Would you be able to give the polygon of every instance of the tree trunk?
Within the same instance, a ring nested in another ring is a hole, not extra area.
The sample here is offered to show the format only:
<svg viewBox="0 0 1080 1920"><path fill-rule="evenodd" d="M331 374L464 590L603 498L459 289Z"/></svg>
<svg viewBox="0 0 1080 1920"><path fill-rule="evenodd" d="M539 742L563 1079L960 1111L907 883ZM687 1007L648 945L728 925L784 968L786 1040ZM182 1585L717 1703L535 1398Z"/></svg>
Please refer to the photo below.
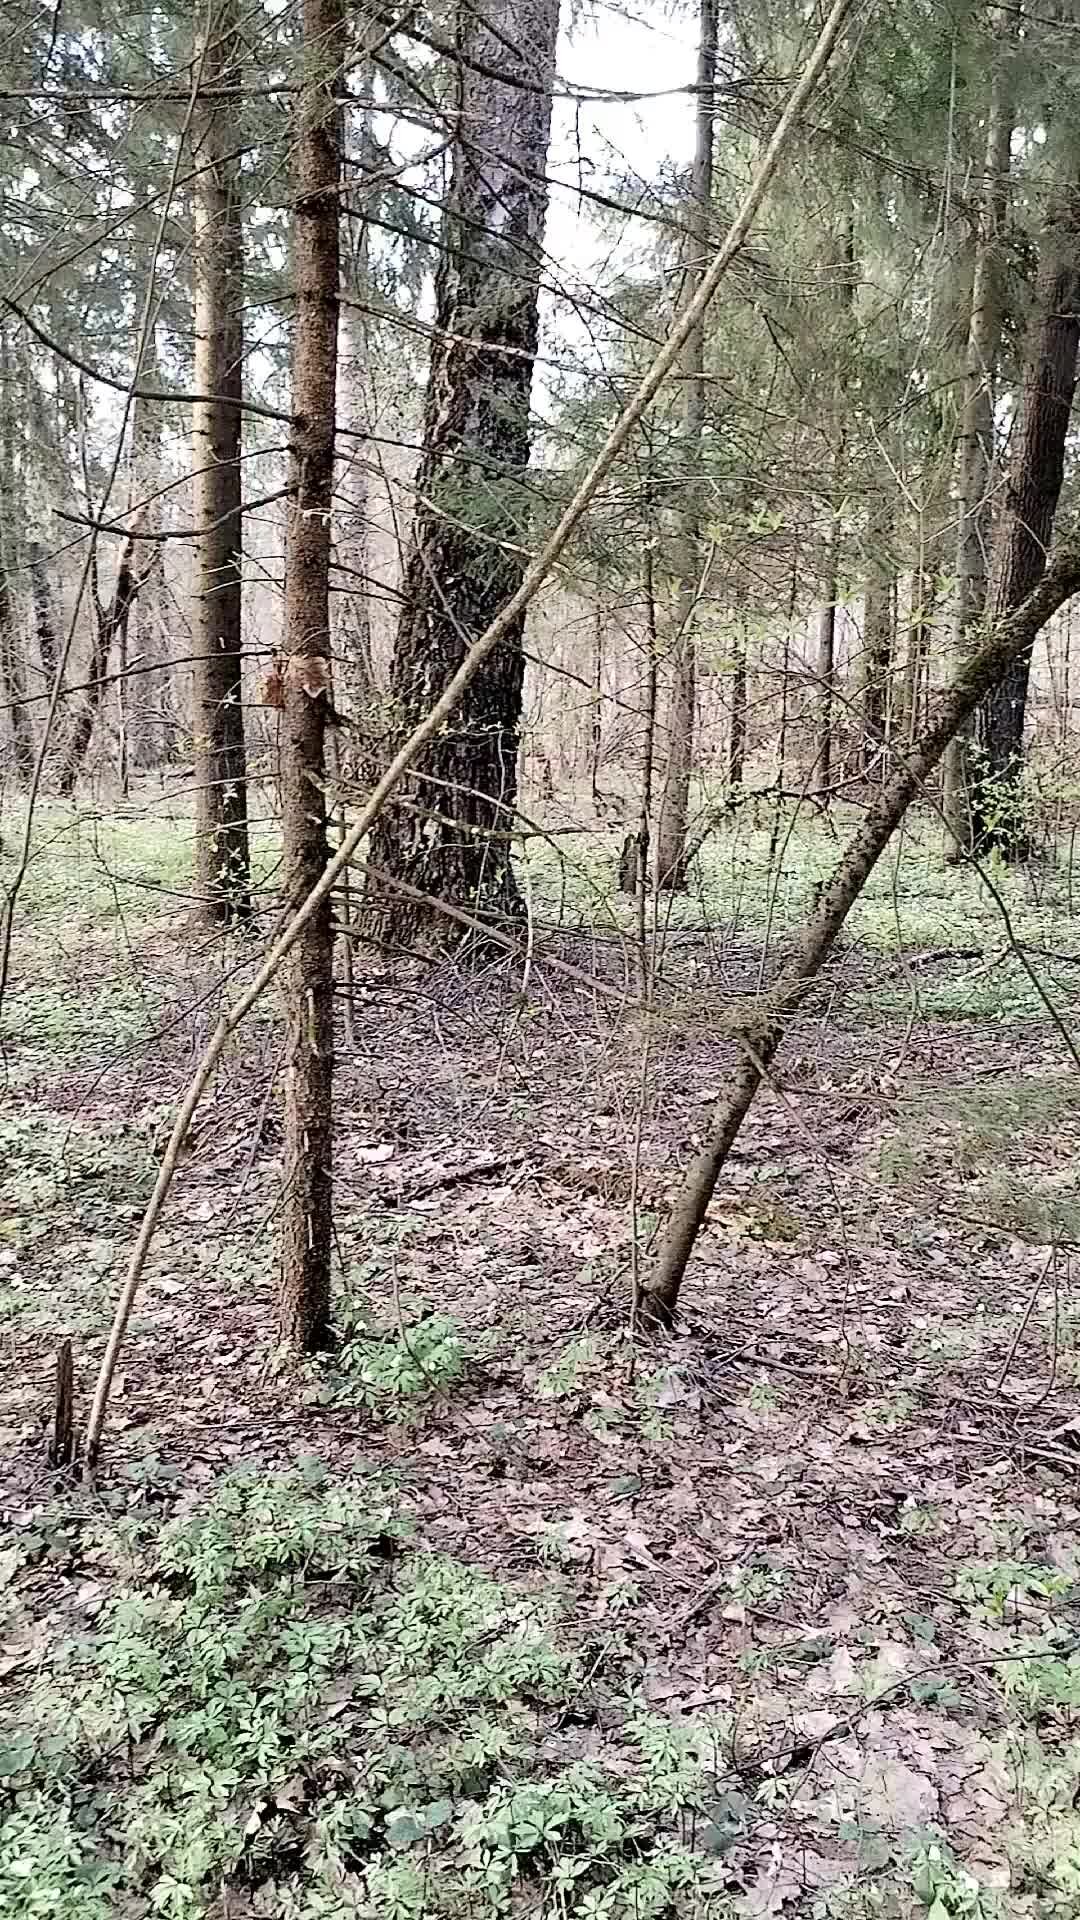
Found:
<svg viewBox="0 0 1080 1920"><path fill-rule="evenodd" d="M294 312L292 401L299 420L290 457L291 495L286 544L285 658L280 752L286 913L291 915L318 882L327 863L326 734L330 698L329 581L334 468L339 300L339 120L334 95L345 44L343 0L303 0L303 86L296 139L297 192L293 223ZM331 897L328 892L308 921L285 963L286 1061L284 1179L279 1326L283 1342L304 1353L329 1345L332 1235L333 942Z"/></svg>
<svg viewBox="0 0 1080 1920"><path fill-rule="evenodd" d="M16 776L21 783L28 784L32 776L35 762L33 732L26 698L27 688L19 636L15 627L6 560L0 552L0 694L7 709L11 731L13 763Z"/></svg>
<svg viewBox="0 0 1080 1920"><path fill-rule="evenodd" d="M35 762L34 736L27 699L26 665L21 638L16 629L9 571L16 524L14 485L14 395L11 382L6 329L0 332L0 401L4 410L2 445L0 449L0 639L0 695L8 711L15 773L20 782L27 785L32 778Z"/></svg>
<svg viewBox="0 0 1080 1920"><path fill-rule="evenodd" d="M600 597L601 587L598 577L595 586L596 599L593 611L592 630L592 680L590 712L590 791L594 810L598 801L600 765L602 746L603 615Z"/></svg>
<svg viewBox="0 0 1080 1920"><path fill-rule="evenodd" d="M1004 312L1002 281L1001 236L1006 216L1013 117L1013 84L1011 56L1020 13L1012 7L995 12L997 44L987 121L985 164L976 244L960 438L958 488L959 501L952 642L954 659L963 662L985 613L993 528L992 478L995 458L994 396ZM947 858L960 858L972 847L970 729L965 728L948 747L944 761L943 810L947 832Z"/></svg>
<svg viewBox="0 0 1080 1920"><path fill-rule="evenodd" d="M731 708L728 750L728 780L729 798L734 799L744 782L747 727L747 643L745 622L739 619L733 645Z"/></svg>
<svg viewBox="0 0 1080 1920"><path fill-rule="evenodd" d="M643 1326L668 1328L675 1320L683 1277L718 1179L756 1093L781 1044L786 1025L828 957L852 907L906 811L937 766L950 739L1016 659L1029 652L1037 635L1067 599L1080 590L1080 527L1055 556L1040 583L1018 609L996 622L984 647L964 665L956 682L939 698L929 727L919 742L899 759L845 850L828 885L822 888L795 953L742 1031L742 1058L735 1068L728 1094L715 1113L708 1139L693 1160L672 1209L638 1305Z"/></svg>
<svg viewBox="0 0 1080 1920"><path fill-rule="evenodd" d="M835 646L837 599L836 549L838 532L834 518L828 538L823 600L818 614L817 633L817 666L816 736L813 766L814 784L824 792L830 787L832 774L832 706L835 676Z"/></svg>
<svg viewBox="0 0 1080 1920"><path fill-rule="evenodd" d="M60 646L54 615L44 550L37 541L28 544L27 555L36 637L41 668L47 690L51 692L56 676L59 658Z"/></svg>
<svg viewBox="0 0 1080 1920"><path fill-rule="evenodd" d="M136 538L130 532L124 543L109 604L105 607L100 599L96 562L92 574L92 603L93 637L87 680L82 699L63 750L59 772L59 789L66 798L72 795L93 734L95 723L102 704L113 645L126 631L131 609L138 595L140 583L134 569Z"/></svg>
<svg viewBox="0 0 1080 1920"><path fill-rule="evenodd" d="M861 712L862 734L858 759L864 774L871 770L887 737L889 718L889 692L893 646L893 581L886 569L876 561L872 561L865 592L863 631L863 663Z"/></svg>
<svg viewBox="0 0 1080 1920"><path fill-rule="evenodd" d="M164 625L162 604L165 592L164 543L151 539L146 546L145 579L132 620L132 650L137 668L132 678L128 702L131 764L139 770L154 767L169 756L170 742L163 709L167 673L159 667L163 651ZM162 479L162 411L157 404L136 397L132 409L132 441L129 516L145 535L154 535L160 528L161 517L156 494ZM149 386L157 386L159 375L156 330L151 327L143 363L142 379Z"/></svg>
<svg viewBox="0 0 1080 1920"><path fill-rule="evenodd" d="M196 886L199 918L207 925L226 925L249 916L251 906L242 685L241 586L242 497L240 408L243 380L242 287L243 241L234 131L220 102L212 99L199 106L196 160L194 243L196 391L216 397L192 408L194 522L197 532L193 586L194 722L196 770ZM210 13L202 56L202 81L209 90L239 83L242 47L236 0L220 0Z"/></svg>
<svg viewBox="0 0 1080 1920"><path fill-rule="evenodd" d="M1011 460L1004 517L995 558L992 601L995 622L1019 606L1042 577L1064 475L1065 450L1077 376L1077 356L1080 343L1080 189L1072 188L1052 209L1042 239L1018 428ZM979 775L973 802L973 833L976 849L996 848L1006 859L1024 858L1030 846L1019 789L1031 651L1013 661L1005 678L987 697L978 718Z"/></svg>
<svg viewBox="0 0 1080 1920"><path fill-rule="evenodd" d="M815 738L812 771L821 792L827 795L833 772L833 700L835 689L836 616L839 597L842 532L841 511L847 461L847 443L844 422L844 379L841 365L848 348L847 333L853 311L857 276L856 269L854 219L849 215L844 231L839 295L841 336L836 346L837 365L833 380L832 403L834 441L831 454L829 518L825 534L822 573L822 601L817 622L817 688Z"/></svg>
<svg viewBox="0 0 1080 1920"><path fill-rule="evenodd" d="M474 639L521 585L531 517L525 478L530 455L530 395L537 338L538 284L547 194L545 178L559 0L494 0L486 10L460 4L456 17L458 110L451 186L443 221L423 443L391 680L392 725L399 740L432 708ZM458 903L480 919L518 918L521 904L511 859L523 675L523 616L483 663L452 720L424 752L405 798L383 814L371 838L371 866L431 896ZM374 935L434 954L462 941L461 928L371 876L366 889L366 922Z"/></svg>
<svg viewBox="0 0 1080 1920"><path fill-rule="evenodd" d="M909 746L918 736L924 674L930 655L933 624L939 589L939 568L935 541L933 551L924 554L913 581L911 616L908 630L902 701L896 732Z"/></svg>
<svg viewBox="0 0 1080 1920"><path fill-rule="evenodd" d="M370 447L359 435L367 431L371 404L368 390L370 274L369 182L377 172L371 141L371 61L365 56L363 42L371 24L363 13L354 20L354 88L362 99L344 110L342 167L348 181L348 216L343 235L342 281L351 303L343 310L338 375L338 418L352 430L339 457L335 501L334 554L336 573L332 603L336 687L351 721L348 743L339 741L343 776L354 776L365 789L373 785L385 760L386 704L375 667L370 609Z"/></svg>
<svg viewBox="0 0 1080 1920"><path fill-rule="evenodd" d="M706 403L705 358L705 323L691 332L681 360L685 387L685 423L683 439L689 482L685 484L677 560L680 583L672 690L668 718L667 763L657 835L657 884L670 892L686 890L686 843L693 758L696 697L696 638L697 604L703 589L704 558L701 470ZM683 277L683 307L692 301L702 283L708 254L713 172L714 104L718 33L718 0L700 0L695 146L688 217L687 261Z"/></svg>

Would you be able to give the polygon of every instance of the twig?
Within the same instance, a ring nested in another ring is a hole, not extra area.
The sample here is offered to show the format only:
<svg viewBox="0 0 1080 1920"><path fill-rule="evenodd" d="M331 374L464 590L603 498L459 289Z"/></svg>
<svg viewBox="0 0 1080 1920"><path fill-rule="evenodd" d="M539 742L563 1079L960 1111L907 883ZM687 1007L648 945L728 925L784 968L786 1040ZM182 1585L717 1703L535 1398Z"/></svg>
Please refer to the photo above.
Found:
<svg viewBox="0 0 1080 1920"><path fill-rule="evenodd" d="M1026 1330L1037 1302L1039 1293L1048 1273L1056 1258L1056 1243L1052 1243L1034 1283L1023 1314L994 1386L995 1394L1001 1392L1020 1342Z"/></svg>

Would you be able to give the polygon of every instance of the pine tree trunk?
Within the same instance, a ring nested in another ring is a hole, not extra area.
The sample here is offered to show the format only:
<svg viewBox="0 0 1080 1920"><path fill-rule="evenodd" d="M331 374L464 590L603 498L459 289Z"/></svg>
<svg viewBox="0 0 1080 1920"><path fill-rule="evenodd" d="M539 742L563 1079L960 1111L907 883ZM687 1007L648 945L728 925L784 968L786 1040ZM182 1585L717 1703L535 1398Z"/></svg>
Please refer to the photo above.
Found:
<svg viewBox="0 0 1080 1920"><path fill-rule="evenodd" d="M1011 57L1019 16L1015 8L995 9L997 42L987 122L985 163L975 256L960 439L958 485L959 501L952 642L954 659L963 662L985 613L993 530L993 474L995 458L994 392L1004 314L1002 282L1001 236L1006 214L1013 116L1013 84ZM970 731L967 727L947 748L943 773L943 810L947 832L947 858L960 858L972 846Z"/></svg>
<svg viewBox="0 0 1080 1920"><path fill-rule="evenodd" d="M821 583L822 599L817 621L815 731L812 771L816 787L827 797L833 774L833 712L836 672L835 652L842 541L841 507L847 463L847 445L844 417L845 398L842 359L848 348L847 334L854 306L857 275L853 216L849 216L844 229L839 295L840 337L835 348L838 362L833 381L832 405L834 438L831 454L829 517L825 533Z"/></svg>
<svg viewBox="0 0 1080 1920"><path fill-rule="evenodd" d="M908 631L901 711L896 731L909 745L919 732L919 718L925 669L929 659L935 609L937 604L939 567L936 552L924 556L923 563L916 571L913 583L911 616Z"/></svg>
<svg viewBox="0 0 1080 1920"><path fill-rule="evenodd" d="M813 766L814 786L827 793L832 777L832 709L835 674L835 646L837 601L836 554L837 531L834 525L829 534L823 597L817 620L817 650L816 673L817 685L815 743Z"/></svg>
<svg viewBox="0 0 1080 1920"><path fill-rule="evenodd" d="M429 711L469 646L522 582L531 516L525 478L530 456L530 399L538 317L538 283L547 195L545 178L558 17L558 0L493 0L484 10L461 4L456 17L458 111L451 188L444 213L422 451L391 680L392 729L400 739ZM511 860L523 677L523 619L503 639L474 678L453 719L424 752L402 801L384 811L371 837L371 863L381 873L496 922L518 919L522 907ZM375 936L433 954L460 943L463 932L447 919L369 876L365 901L366 924Z"/></svg>
<svg viewBox="0 0 1080 1920"><path fill-rule="evenodd" d="M686 844L693 759L696 698L696 641L697 603L702 592L705 561L702 533L703 506L700 478L706 405L705 358L705 323L693 329L682 357L686 409L683 444L689 480L685 487L677 563L680 582L672 686L667 726L667 762L657 835L657 884L670 892L686 889ZM695 146L688 217L688 256L683 276L682 305L691 303L701 284L707 261L712 192L715 84L718 36L718 0L700 0Z"/></svg>
<svg viewBox="0 0 1080 1920"><path fill-rule="evenodd" d="M136 542L134 534L125 538L108 607L102 604L98 590L96 565L93 574L92 608L93 636L87 680L82 699L63 749L58 779L60 791L66 798L72 795L94 732L95 723L101 708L113 645L119 640L123 644L132 607L138 595L140 583L134 569Z"/></svg>
<svg viewBox="0 0 1080 1920"><path fill-rule="evenodd" d="M34 737L27 697L27 675L22 639L16 629L9 570L16 524L14 485L14 393L12 388L6 328L0 332L0 400L4 413L2 444L0 451L0 641L0 696L8 711L14 767L17 778L25 785L31 780L35 763Z"/></svg>
<svg viewBox="0 0 1080 1920"><path fill-rule="evenodd" d="M728 748L728 780L729 798L733 800L744 782L747 729L747 646L745 622L740 620L734 637L730 726Z"/></svg>
<svg viewBox="0 0 1080 1920"><path fill-rule="evenodd" d="M165 590L164 543L145 539L159 530L161 518L156 493L162 478L162 414L158 404L137 398L132 407L132 476L128 514L144 534L145 578L132 619L132 651L138 670L133 674L128 706L132 768L150 769L170 757L170 743L162 709L167 674L160 670L164 629L162 606ZM155 328L151 328L143 365L142 379L148 387L158 385L159 367Z"/></svg>
<svg viewBox="0 0 1080 1920"><path fill-rule="evenodd" d="M603 646L603 615L600 597L600 581L598 577L594 590L596 595L592 624L592 661L590 719L590 790L593 807L597 807L602 743Z"/></svg>
<svg viewBox="0 0 1080 1920"><path fill-rule="evenodd" d="M38 542L31 542L26 550L39 659L47 690L51 692L56 676L59 658L60 646L54 615L44 550Z"/></svg>
<svg viewBox="0 0 1080 1920"><path fill-rule="evenodd" d="M1080 323L1080 190L1072 187L1052 208L1042 237L1018 428L1014 437L1004 515L996 553L991 598L995 622L1023 603L1042 577L1064 476L1065 450L1076 384ZM1031 662L1031 650L1018 657L984 703L977 720L981 762L972 810L975 847L996 848L1005 858L1023 858L1030 844L1019 800L1026 704Z"/></svg>
<svg viewBox="0 0 1080 1920"><path fill-rule="evenodd" d="M11 734L13 763L16 776L22 784L28 783L33 773L35 758L33 732L26 700L27 690L20 640L15 627L7 568L4 558L0 554L0 696L7 710Z"/></svg>
<svg viewBox="0 0 1080 1920"><path fill-rule="evenodd" d="M330 700L329 583L335 442L339 296L339 115L334 96L345 45L343 0L303 0L303 88L296 136L297 193L293 222L295 308L293 343L293 404L299 420L290 461L291 486L286 549L285 658L280 759L283 821L285 906L291 914L317 883L328 859L326 727ZM313 1352L330 1344L334 1031L333 1026L333 938L330 895L311 916L285 964L286 1056L284 1179L279 1325L282 1340L297 1351Z"/></svg>
<svg viewBox="0 0 1080 1920"><path fill-rule="evenodd" d="M196 769L196 890L199 916L206 925L226 925L251 913L242 687L241 582L242 499L240 407L243 376L242 294L243 246L237 161L230 154L235 142L227 111L213 98L200 107L196 150L194 261L195 297L195 388L216 398L192 408L194 521L197 530L193 605L194 723ZM210 15L202 58L203 84L209 89L238 84L242 49L236 0L219 0Z"/></svg>
<svg viewBox="0 0 1080 1920"><path fill-rule="evenodd" d="M360 14L354 22L354 87L362 102L344 109L342 166L348 182L348 217L342 236L342 284L348 291L342 315L338 373L338 420L351 431L339 453L335 501L334 556L336 568L332 604L336 690L351 721L348 742L338 742L345 778L353 774L364 788L374 784L383 763L386 705L375 666L370 608L370 520L369 449L363 438L370 410L369 383L370 224L365 184L376 170L371 137L371 62L363 52L363 36L371 31L367 16Z"/></svg>
<svg viewBox="0 0 1080 1920"><path fill-rule="evenodd" d="M860 760L862 771L867 774L876 762L888 732L889 712L889 690L893 645L893 583L890 575L880 566L872 564L872 570L865 589L863 632L864 653L862 683Z"/></svg>

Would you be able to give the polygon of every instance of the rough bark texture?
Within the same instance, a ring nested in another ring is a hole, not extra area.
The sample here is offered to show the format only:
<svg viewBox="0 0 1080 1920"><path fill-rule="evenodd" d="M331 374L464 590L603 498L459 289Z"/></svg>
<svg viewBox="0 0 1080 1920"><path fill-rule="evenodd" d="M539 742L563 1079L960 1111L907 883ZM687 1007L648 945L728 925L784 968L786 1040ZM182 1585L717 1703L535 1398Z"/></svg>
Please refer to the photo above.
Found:
<svg viewBox="0 0 1080 1920"><path fill-rule="evenodd" d="M26 701L27 689L20 639L15 627L6 565L0 553L0 698L6 708L11 734L12 760L16 776L23 784L29 781L33 772L35 757L33 733Z"/></svg>
<svg viewBox="0 0 1080 1920"><path fill-rule="evenodd" d="M706 406L704 323L692 331L682 357L685 399L684 451L689 482L685 485L677 561L680 582L672 684L667 723L667 760L657 833L656 875L658 885L673 892L686 887L686 842L693 757L696 698L696 640L697 601L703 589L704 547L702 536L703 505L700 474ZM713 172L714 104L718 30L718 0L700 0L695 147L688 214L688 256L683 279L683 306L693 300L702 282L707 259Z"/></svg>
<svg viewBox="0 0 1080 1920"><path fill-rule="evenodd" d="M813 764L814 784L824 791L830 786L832 773L832 709L835 673L835 648L837 592L836 556L837 530L834 524L829 534L823 586L823 600L817 618L817 665L816 737Z"/></svg>
<svg viewBox="0 0 1080 1920"><path fill-rule="evenodd" d="M55 1468L67 1467L73 1463L75 1450L74 1431L74 1380L72 1340L65 1337L57 1349L53 1425L49 1446L49 1464Z"/></svg>
<svg viewBox="0 0 1080 1920"><path fill-rule="evenodd" d="M227 403L242 396L243 358L242 317L243 242L234 133L221 103L210 100L199 106L196 151L194 278L195 284L195 390L222 399L193 405L192 413L194 524L197 530L193 587L194 725L196 771L196 887L200 917L208 924L227 924L251 912L242 685L241 590L242 489L240 408ZM235 0L219 0L208 18L202 69L203 85L216 88L238 83L242 49Z"/></svg>
<svg viewBox="0 0 1080 1920"><path fill-rule="evenodd" d="M1080 189L1074 188L1052 209L1043 237L1025 369L1020 418L1014 440L1004 514L996 554L990 601L995 622L1021 604L1042 577L1064 476L1065 450L1076 384L1080 323ZM977 849L995 847L1007 858L1022 858L1030 846L1016 784L1021 771L1026 704L1031 661L1031 649L1015 658L1000 684L991 691L978 716L979 769L973 804L973 841Z"/></svg>
<svg viewBox="0 0 1080 1920"><path fill-rule="evenodd" d="M734 637L733 650L730 728L728 746L728 780L729 796L733 797L742 785L744 777L747 733L747 650L745 627L740 623Z"/></svg>
<svg viewBox="0 0 1080 1920"><path fill-rule="evenodd" d="M559 0L493 0L486 9L459 6L455 28L459 99L453 166L436 283L436 322L426 400L423 450L416 481L417 497L391 681L391 722L396 744L429 711L474 640L521 584L529 538L529 506L524 482L530 454L530 395L537 336L538 281L547 195L545 178ZM509 839L516 797L523 663L521 617L485 660L451 721L424 753L403 802L384 812L372 838L372 865L425 893L457 902L482 919L517 918L521 910ZM366 922L375 936L431 952L461 941L449 921L370 879L366 896Z"/></svg>
<svg viewBox="0 0 1080 1920"><path fill-rule="evenodd" d="M124 634L140 585L134 566L136 542L133 534L125 540L118 565L111 598L107 606L101 602L96 561L93 567L91 585L93 636L86 688L63 748L59 773L59 786L62 794L69 797L73 792L91 740L104 695L106 678L113 646Z"/></svg>
<svg viewBox="0 0 1080 1920"><path fill-rule="evenodd" d="M913 583L911 616L908 632L901 710L898 716L897 734L910 745L918 735L924 675L929 658L934 616L939 590L939 570L936 554L928 552L916 572Z"/></svg>
<svg viewBox="0 0 1080 1920"><path fill-rule="evenodd" d="M871 577L867 581L864 604L863 637L864 652L861 709L862 734L858 756L864 771L868 771L876 761L887 735L889 716L889 687L893 646L893 580L884 567L872 563Z"/></svg>
<svg viewBox="0 0 1080 1920"><path fill-rule="evenodd" d="M163 541L144 541L145 579L131 622L132 674L128 707L132 766L146 769L175 757L175 738L168 711L169 680L164 647L165 626L163 604L166 592ZM162 478L162 409L155 403L136 398L132 410L132 448L129 517L133 525L136 519L144 536L158 533L161 518L159 501L154 497ZM159 367L155 329L151 327L143 363L143 379L148 386L158 385Z"/></svg>
<svg viewBox="0 0 1080 1920"><path fill-rule="evenodd" d="M292 485L286 545L285 657L280 752L286 912L292 914L318 883L327 864L326 733L330 696L329 578L335 441L339 290L339 129L334 90L345 46L342 0L303 0L304 82L296 140L297 193L293 223L294 288L293 403L303 426L296 431L289 470ZM284 1343L303 1352L315 1352L329 1343L332 1235L333 935L329 893L310 916L285 962L286 1060L284 1178L279 1326Z"/></svg>
<svg viewBox="0 0 1080 1920"><path fill-rule="evenodd" d="M835 686L836 616L840 590L840 568L842 544L841 508L847 463L847 447L844 426L844 380L841 368L847 349L847 334L853 309L857 276L853 219L849 219L845 227L840 271L838 304L841 336L836 345L837 367L833 382L833 440L829 492L829 517L824 536L821 576L822 601L817 622L817 692L814 751L812 769L816 784L824 793L830 788L833 771L833 710Z"/></svg>
<svg viewBox="0 0 1080 1920"><path fill-rule="evenodd" d="M51 691L56 675L60 650L44 549L38 542L31 542L27 549L27 561L30 580L34 620L40 663L47 690Z"/></svg>
<svg viewBox="0 0 1080 1920"><path fill-rule="evenodd" d="M894 757L892 770L847 847L806 924L798 948L758 1007L756 1020L741 1029L742 1058L734 1071L728 1093L715 1111L708 1140L693 1159L674 1205L638 1304L643 1325L668 1328L675 1320L683 1277L717 1181L755 1095L781 1044L786 1024L830 954L850 910L907 809L941 759L947 743L1016 660L1024 657L1049 619L1080 587L1080 528L1063 545L1035 589L1019 608L995 622L985 646L964 665L955 683L938 699L926 732L903 757Z"/></svg>
<svg viewBox="0 0 1080 1920"><path fill-rule="evenodd" d="M27 698L27 666L21 634L17 633L9 570L13 560L12 547L16 528L14 442L14 394L6 329L0 335L0 401L4 412L2 443L0 447L0 700L7 711L7 719L10 730L14 771L20 782L28 783L32 777L35 761L34 737Z"/></svg>
<svg viewBox="0 0 1080 1920"><path fill-rule="evenodd" d="M954 659L964 660L985 613L993 531L994 408L995 382L1004 314L1001 238L1006 216L1013 114L1011 54L1019 17L1017 8L994 9L997 43L987 121L985 163L974 264L958 464L958 519L952 640ZM951 855L958 858L972 845L970 731L966 726L947 749L944 762L943 807Z"/></svg>

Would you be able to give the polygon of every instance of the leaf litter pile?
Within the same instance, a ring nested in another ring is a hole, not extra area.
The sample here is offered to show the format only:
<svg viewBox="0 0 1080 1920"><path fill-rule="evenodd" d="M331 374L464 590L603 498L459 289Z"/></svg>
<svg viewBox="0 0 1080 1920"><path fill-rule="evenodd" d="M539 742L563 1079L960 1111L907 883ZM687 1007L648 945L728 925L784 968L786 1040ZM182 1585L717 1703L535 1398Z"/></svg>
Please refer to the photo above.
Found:
<svg viewBox="0 0 1080 1920"><path fill-rule="evenodd" d="M0 1152L4 1499L0 1647L0 1913L59 1916L568 1915L1051 1916L1080 1910L1080 1426L1073 1280L1080 1103L1064 1038L1048 1020L922 1018L871 1001L879 958L851 946L805 1010L727 1168L689 1275L678 1336L635 1343L626 1332L631 1279L733 1058L694 963L653 1025L539 964L525 1005L507 973L364 974L338 1078L338 1351L298 1371L273 1353L280 1040L272 1005L251 1022L201 1110L123 1352L97 1485L49 1475L44 1434L57 1341L71 1335L83 1418L124 1258L191 1058L192 970L176 942L152 931L121 954L92 936L61 953L52 994L14 988ZM565 935L563 956L618 981L621 962ZM726 956L726 980L754 979L755 954Z"/></svg>

